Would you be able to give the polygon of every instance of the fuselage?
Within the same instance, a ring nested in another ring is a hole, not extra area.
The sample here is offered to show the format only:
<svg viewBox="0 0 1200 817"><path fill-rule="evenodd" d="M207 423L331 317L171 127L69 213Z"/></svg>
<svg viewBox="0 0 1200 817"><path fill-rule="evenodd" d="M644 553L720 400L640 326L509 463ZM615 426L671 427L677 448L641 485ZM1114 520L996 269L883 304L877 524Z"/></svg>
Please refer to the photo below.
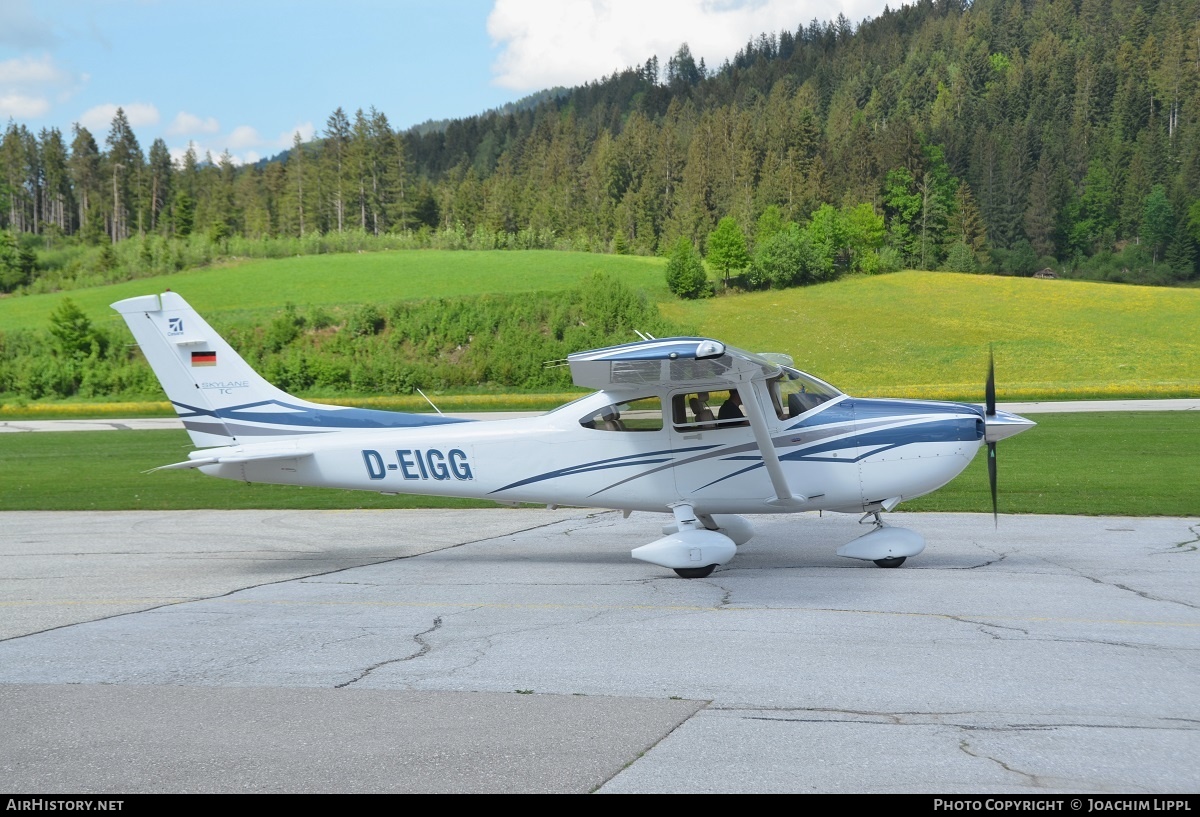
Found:
<svg viewBox="0 0 1200 817"><path fill-rule="evenodd" d="M201 466L208 475L237 480L409 494L481 498L495 501L584 506L664 512L674 503L689 502L699 513L744 514L813 510L862 512L935 491L965 469L984 441L984 411L970 404L851 397L832 390L817 405L786 407L764 382L744 385L743 397L777 409L768 413L767 428L788 485L797 500L787 505L767 504L776 494L748 421L721 420L687 404L709 394L693 384L685 392L598 392L539 417L425 425L419 427L312 433L286 441L208 449L198 454L276 452L273 458ZM279 457L280 448L295 447L297 458Z"/></svg>

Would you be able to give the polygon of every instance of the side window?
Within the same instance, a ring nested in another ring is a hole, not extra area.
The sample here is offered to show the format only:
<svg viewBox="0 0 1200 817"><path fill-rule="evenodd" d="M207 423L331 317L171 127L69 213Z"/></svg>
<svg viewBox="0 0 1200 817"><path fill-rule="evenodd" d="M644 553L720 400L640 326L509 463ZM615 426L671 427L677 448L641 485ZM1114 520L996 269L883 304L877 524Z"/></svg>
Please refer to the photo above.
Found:
<svg viewBox="0 0 1200 817"><path fill-rule="evenodd" d="M598 411L581 419L580 424L586 428L607 431L626 431L635 432L658 431L663 428L661 400L657 397L645 397L606 406Z"/></svg>
<svg viewBox="0 0 1200 817"><path fill-rule="evenodd" d="M738 390L734 389L725 391L705 391L674 395L673 400L673 421L676 429L688 431L740 427L748 425Z"/></svg>

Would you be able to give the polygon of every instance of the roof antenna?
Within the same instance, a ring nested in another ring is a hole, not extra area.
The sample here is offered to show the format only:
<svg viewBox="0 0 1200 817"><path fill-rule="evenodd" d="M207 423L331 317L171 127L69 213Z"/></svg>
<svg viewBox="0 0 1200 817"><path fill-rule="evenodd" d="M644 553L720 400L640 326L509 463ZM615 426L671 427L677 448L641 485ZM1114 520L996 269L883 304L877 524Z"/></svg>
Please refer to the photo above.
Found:
<svg viewBox="0 0 1200 817"><path fill-rule="evenodd" d="M439 415L444 414L423 391L419 388L414 387L418 393L422 396Z"/></svg>

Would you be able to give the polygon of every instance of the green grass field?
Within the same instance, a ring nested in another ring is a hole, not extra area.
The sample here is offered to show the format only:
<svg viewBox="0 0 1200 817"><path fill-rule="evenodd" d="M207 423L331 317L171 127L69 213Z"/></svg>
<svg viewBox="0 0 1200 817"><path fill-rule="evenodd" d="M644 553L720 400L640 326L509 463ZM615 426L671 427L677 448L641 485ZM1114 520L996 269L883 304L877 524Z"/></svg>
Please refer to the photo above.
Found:
<svg viewBox="0 0 1200 817"><path fill-rule="evenodd" d="M1042 280L929 272L904 272L882 276L849 278L824 285L689 302L667 301L660 307L667 317L748 350L790 353L797 365L852 394L982 400L990 344L994 345L999 398L1009 400L1200 396L1200 290L1141 287L1066 280Z"/></svg>
<svg viewBox="0 0 1200 817"><path fill-rule="evenodd" d="M0 510L100 510L216 508L327 509L432 507L495 507L495 503L402 496L386 497L374 493L234 483L189 471L142 473L148 469L185 458L190 446L186 433L181 431L18 433L0 434ZM1137 516L1200 516L1200 416L1191 412L1037 414L1038 427L998 444L1001 513L1032 513ZM985 460L981 454L959 478L938 492L900 506L907 511L991 512Z"/></svg>
<svg viewBox="0 0 1200 817"><path fill-rule="evenodd" d="M72 299L95 321L120 319L108 306L119 299L171 290L181 293L201 314L267 319L288 302L298 305L354 306L366 303L388 305L399 301L504 292L558 291L571 288L590 272L601 271L617 276L633 289L644 290L654 299L667 299L664 259L551 251L464 251L410 250L371 253L301 256L285 259L253 260L69 292L0 299L0 329L46 328L49 316L65 296Z"/></svg>
<svg viewBox="0 0 1200 817"><path fill-rule="evenodd" d="M495 502L403 496L385 497L377 493L241 483L211 478L194 471L144 473L149 469L185 458L192 447L185 431L113 431L12 433L0 434L0 510L173 510L207 508L232 509L332 509L442 507L497 507Z"/></svg>
<svg viewBox="0 0 1200 817"><path fill-rule="evenodd" d="M422 250L318 256L248 262L67 293L96 321L119 321L107 304L121 298L172 288L215 321L252 320L266 324L285 303L334 307L444 296L567 289L592 271L603 270L650 294L670 320L748 350L786 352L802 368L853 394L981 401L989 348L994 346L1000 400L1200 396L1200 290L910 271L870 277L858 276L807 288L731 295L700 301L681 302L665 292L663 259L541 251L456 252ZM62 294L0 299L0 328L45 327ZM54 416L34 405L9 416Z"/></svg>

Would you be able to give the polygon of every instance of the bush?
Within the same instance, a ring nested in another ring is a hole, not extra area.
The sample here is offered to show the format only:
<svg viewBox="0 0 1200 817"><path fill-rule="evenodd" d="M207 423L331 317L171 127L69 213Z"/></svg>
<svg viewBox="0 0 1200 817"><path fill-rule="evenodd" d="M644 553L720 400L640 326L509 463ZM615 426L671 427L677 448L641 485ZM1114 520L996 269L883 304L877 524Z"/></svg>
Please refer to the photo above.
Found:
<svg viewBox="0 0 1200 817"><path fill-rule="evenodd" d="M815 256L810 241L798 225L792 223L759 244L746 280L754 288L782 288L814 282L816 273Z"/></svg>
<svg viewBox="0 0 1200 817"><path fill-rule="evenodd" d="M943 266L944 271L973 273L980 271L980 266L974 252L963 241L957 241L950 248Z"/></svg>
<svg viewBox="0 0 1200 817"><path fill-rule="evenodd" d="M666 279L669 290L678 297L685 299L691 299L707 297L713 294L713 287L709 281L699 254L688 237L680 237L676 243L667 264Z"/></svg>

